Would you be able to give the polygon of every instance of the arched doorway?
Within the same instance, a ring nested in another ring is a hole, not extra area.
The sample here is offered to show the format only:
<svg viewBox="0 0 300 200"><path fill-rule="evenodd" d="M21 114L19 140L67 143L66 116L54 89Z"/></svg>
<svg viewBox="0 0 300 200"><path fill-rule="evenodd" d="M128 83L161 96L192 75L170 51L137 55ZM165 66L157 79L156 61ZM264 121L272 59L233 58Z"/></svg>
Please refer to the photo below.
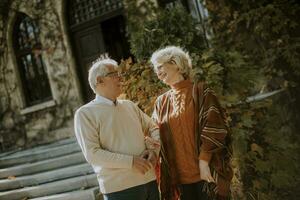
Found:
<svg viewBox="0 0 300 200"><path fill-rule="evenodd" d="M88 70L91 65L92 61L96 59L100 54L108 53L110 57L120 62L121 59L129 57L129 44L126 35L126 29L123 6L123 0L67 0L66 9L68 29L77 66L77 71L81 84L84 100L86 102L94 98L94 95L88 84Z"/></svg>

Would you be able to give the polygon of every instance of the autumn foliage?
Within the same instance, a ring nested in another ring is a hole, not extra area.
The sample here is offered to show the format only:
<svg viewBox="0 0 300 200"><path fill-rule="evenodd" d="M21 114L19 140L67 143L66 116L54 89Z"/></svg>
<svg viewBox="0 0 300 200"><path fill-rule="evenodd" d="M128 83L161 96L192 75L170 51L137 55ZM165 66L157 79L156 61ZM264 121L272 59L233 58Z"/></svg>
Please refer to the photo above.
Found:
<svg viewBox="0 0 300 200"><path fill-rule="evenodd" d="M186 12L182 6L176 6L170 9L161 9L145 2L139 5L132 3L135 1L125 0L131 3L128 9L128 26L131 33L131 49L135 57L135 62L128 60L122 64L127 73L124 86L128 97L138 103L141 108L151 115L155 98L168 88L158 81L148 61L149 57L155 49L168 45L177 45L186 48L190 53L193 60L193 79L198 80L204 80L217 92L222 104L227 110L233 135L234 158L233 163L235 171L232 187L232 199L292 199L300 199L299 185L300 163L299 152L300 148L299 123L300 119L299 114L300 95L299 86L300 75L299 60L299 23L296 15L300 10L299 5L294 1L281 0L271 1L219 1L210 0L202 1L208 10L210 16L201 22L195 20ZM276 95L265 98L257 98L274 91L279 91ZM204 30L211 30L210 38L205 38ZM140 6L148 11L139 14ZM145 18L146 12L151 13L150 17ZM209 41L209 45L205 42Z"/></svg>

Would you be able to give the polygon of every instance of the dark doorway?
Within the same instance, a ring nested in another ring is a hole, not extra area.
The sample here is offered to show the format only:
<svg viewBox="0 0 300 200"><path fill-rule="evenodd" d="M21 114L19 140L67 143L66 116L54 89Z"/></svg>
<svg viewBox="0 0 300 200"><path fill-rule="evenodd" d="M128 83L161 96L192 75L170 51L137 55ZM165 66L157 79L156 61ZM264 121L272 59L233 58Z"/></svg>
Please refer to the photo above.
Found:
<svg viewBox="0 0 300 200"><path fill-rule="evenodd" d="M101 24L101 28L103 33L103 37L106 49L106 52L109 52L109 55L113 58L117 60L118 62L122 59L127 58L130 56L129 45L128 40L126 36L126 29L124 21L124 17L120 15L105 21Z"/></svg>
<svg viewBox="0 0 300 200"><path fill-rule="evenodd" d="M85 0L78 3L75 1L69 1L69 6L67 3L66 9L69 9L68 17L69 31L70 36L77 67L77 71L81 84L81 88L85 102L87 102L94 99L95 95L90 88L88 81L88 71L93 61L101 55L101 54L108 53L110 57L114 59L118 62L123 58L129 58L129 44L126 35L126 29L125 20L123 16L123 5L118 0L110 1L113 6L108 6L101 3L101 1L95 3L94 1ZM90 2L84 4L84 1Z"/></svg>
<svg viewBox="0 0 300 200"><path fill-rule="evenodd" d="M81 84L82 91L85 102L89 101L94 98L94 94L89 85L88 78L88 71L93 61L100 55L105 52L105 48L102 36L102 31L100 25L95 25L82 30L78 31L73 34L73 46L75 53L76 57L77 71Z"/></svg>

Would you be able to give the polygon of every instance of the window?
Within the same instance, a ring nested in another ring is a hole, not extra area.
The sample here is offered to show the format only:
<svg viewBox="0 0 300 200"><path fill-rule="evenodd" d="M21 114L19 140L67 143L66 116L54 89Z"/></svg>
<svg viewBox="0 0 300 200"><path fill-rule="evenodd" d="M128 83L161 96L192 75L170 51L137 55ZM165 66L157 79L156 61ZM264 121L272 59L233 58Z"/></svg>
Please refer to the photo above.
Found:
<svg viewBox="0 0 300 200"><path fill-rule="evenodd" d="M171 8L177 4L179 4L183 5L184 9L185 7L187 11L190 12L187 0L158 0L158 4L162 7Z"/></svg>
<svg viewBox="0 0 300 200"><path fill-rule="evenodd" d="M24 14L20 13L17 18L14 28L13 43L19 71L20 76L24 94L26 107L38 104L46 101L52 99L51 88L50 90L49 80L46 71L45 65L42 58L41 51L41 44L39 38L39 30L35 22L31 18Z"/></svg>
<svg viewBox="0 0 300 200"><path fill-rule="evenodd" d="M71 26L76 25L104 15L105 14L112 12L116 10L124 8L123 7L123 1L121 0L103 0L99 1L95 0L71 0L73 1L69 1L70 8L67 8L71 10L70 11L69 22Z"/></svg>

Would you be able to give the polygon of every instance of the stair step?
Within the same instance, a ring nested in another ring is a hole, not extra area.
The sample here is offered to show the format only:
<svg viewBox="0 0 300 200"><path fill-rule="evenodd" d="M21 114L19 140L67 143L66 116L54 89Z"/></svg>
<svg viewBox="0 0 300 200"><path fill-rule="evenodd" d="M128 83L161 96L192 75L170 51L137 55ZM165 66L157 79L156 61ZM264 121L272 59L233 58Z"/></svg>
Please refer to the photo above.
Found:
<svg viewBox="0 0 300 200"><path fill-rule="evenodd" d="M4 178L11 177L15 177L32 174L55 169L72 165L80 164L81 163L85 163L86 161L82 153L81 152L77 152L75 153L66 155L59 157L41 161L33 163L22 164L17 166L1 169L0 170L0 180Z"/></svg>
<svg viewBox="0 0 300 200"><path fill-rule="evenodd" d="M36 151L41 150L47 148L51 148L63 145L72 143L76 143L76 139L75 137L71 137L71 138L64 139L51 143L41 145L28 149L20 149L6 152L0 153L0 160L2 157L6 157L12 155L21 155L28 154L28 152L32 152L33 148Z"/></svg>
<svg viewBox="0 0 300 200"><path fill-rule="evenodd" d="M89 175L76 177L58 181L53 182L44 184L41 185L28 187L24 188L0 193L0 199L3 200L18 200L22 199L39 197L48 195L52 195L60 193L66 192L83 189L84 188L88 188L93 187L98 185L97 179L95 174L91 174Z"/></svg>
<svg viewBox="0 0 300 200"><path fill-rule="evenodd" d="M74 191L60 194L56 194L54 195L41 197L29 199L30 200L103 200L103 198L101 194L99 192L99 187L95 187L88 189L84 190Z"/></svg>
<svg viewBox="0 0 300 200"><path fill-rule="evenodd" d="M80 146L76 143L69 143L71 144L67 144L51 148L45 148L36 150L34 149L23 154L22 153L9 155L9 156L2 157L0 161L0 168L2 168L17 165L26 163L30 163L48 159L53 158L64 155L73 153L81 151L80 150Z"/></svg>
<svg viewBox="0 0 300 200"><path fill-rule="evenodd" d="M72 177L84 175L93 173L93 169L92 168L88 163L84 163L79 165L71 166L55 170L45 172L32 175L18 177L14 179L5 179L0 180L0 191L10 190L20 188L26 187L43 184L46 183L55 181Z"/></svg>

